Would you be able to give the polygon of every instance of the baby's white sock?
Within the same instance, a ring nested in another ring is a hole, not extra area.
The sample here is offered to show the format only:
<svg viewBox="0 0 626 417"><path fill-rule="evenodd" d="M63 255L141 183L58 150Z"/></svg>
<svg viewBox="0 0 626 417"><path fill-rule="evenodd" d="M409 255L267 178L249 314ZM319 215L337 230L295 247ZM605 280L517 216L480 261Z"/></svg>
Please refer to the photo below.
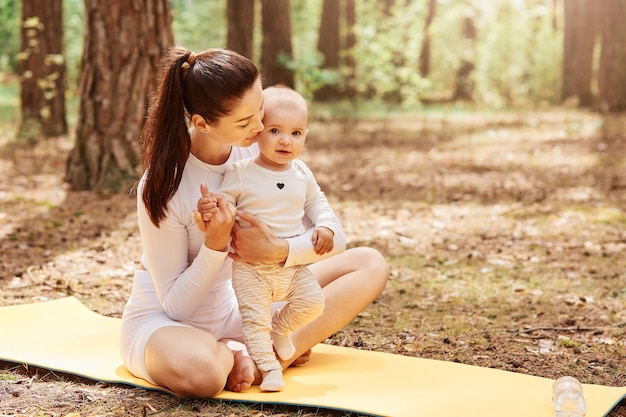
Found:
<svg viewBox="0 0 626 417"><path fill-rule="evenodd" d="M261 384L260 389L264 391L279 391L283 389L285 385L283 378L282 371L280 370L272 370L263 374L263 379Z"/></svg>
<svg viewBox="0 0 626 417"><path fill-rule="evenodd" d="M292 358L295 353L295 347L292 342L288 334L282 335L272 331L271 336L273 343L275 349L280 359L285 360Z"/></svg>

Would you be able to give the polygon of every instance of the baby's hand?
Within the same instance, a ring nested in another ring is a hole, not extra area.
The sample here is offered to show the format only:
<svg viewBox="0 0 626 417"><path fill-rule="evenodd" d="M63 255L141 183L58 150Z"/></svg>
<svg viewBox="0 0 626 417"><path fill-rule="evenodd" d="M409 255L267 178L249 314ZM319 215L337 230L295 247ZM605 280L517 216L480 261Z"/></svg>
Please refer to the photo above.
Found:
<svg viewBox="0 0 626 417"><path fill-rule="evenodd" d="M214 214L218 211L217 202L216 198L210 193L206 184L201 184L200 189L202 196L197 203L197 211L201 214L202 220L206 222L210 221Z"/></svg>
<svg viewBox="0 0 626 417"><path fill-rule="evenodd" d="M333 250L334 244L334 232L330 229L324 226L315 228L312 237L312 242L314 246L315 253L319 255L323 255Z"/></svg>

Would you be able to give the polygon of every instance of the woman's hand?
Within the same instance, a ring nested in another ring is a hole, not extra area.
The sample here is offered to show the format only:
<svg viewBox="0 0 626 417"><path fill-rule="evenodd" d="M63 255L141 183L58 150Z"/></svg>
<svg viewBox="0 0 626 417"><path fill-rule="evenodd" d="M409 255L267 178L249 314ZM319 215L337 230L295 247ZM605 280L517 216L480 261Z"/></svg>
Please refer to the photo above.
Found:
<svg viewBox="0 0 626 417"><path fill-rule="evenodd" d="M239 221L235 223L232 229L232 239L231 246L236 252L229 255L232 259L239 261L252 262L264 262L283 263L287 258L289 251L289 246L287 241L276 237L270 230L265 223L253 215L246 212L239 211L237 214L241 222L245 227L240 224Z"/></svg>
<svg viewBox="0 0 626 417"><path fill-rule="evenodd" d="M193 216L194 220L199 230L203 232L205 236L205 240L204 244L210 249L218 251L222 251L226 248L230 238L230 234L234 224L237 212L235 208L221 195L215 195L211 196L207 187L205 184L201 184L200 189L203 198L213 198L216 205L216 210L211 216L209 221L204 221L202 214L198 211L194 209Z"/></svg>

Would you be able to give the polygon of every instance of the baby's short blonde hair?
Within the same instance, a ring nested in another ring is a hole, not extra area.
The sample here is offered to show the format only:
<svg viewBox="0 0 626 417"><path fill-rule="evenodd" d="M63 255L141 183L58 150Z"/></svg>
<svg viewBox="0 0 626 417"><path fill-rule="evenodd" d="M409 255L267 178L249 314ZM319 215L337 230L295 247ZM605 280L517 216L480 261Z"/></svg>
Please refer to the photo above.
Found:
<svg viewBox="0 0 626 417"><path fill-rule="evenodd" d="M281 84L278 84L273 86L267 87L263 90L264 102L266 105L271 103L272 104L282 108L288 108L301 107L308 113L308 104L301 94L289 87Z"/></svg>

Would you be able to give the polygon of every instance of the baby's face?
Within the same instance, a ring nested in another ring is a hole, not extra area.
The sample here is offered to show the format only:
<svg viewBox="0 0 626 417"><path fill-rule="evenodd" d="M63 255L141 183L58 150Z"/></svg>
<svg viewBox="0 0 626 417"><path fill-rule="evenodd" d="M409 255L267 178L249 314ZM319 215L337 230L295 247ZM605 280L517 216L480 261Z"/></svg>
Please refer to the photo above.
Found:
<svg viewBox="0 0 626 417"><path fill-rule="evenodd" d="M298 157L302 152L308 131L308 114L307 109L300 106L277 106L273 103L265 103L263 124L265 128L258 134L257 139L261 155L260 157L264 165L277 168L288 166L289 162Z"/></svg>

